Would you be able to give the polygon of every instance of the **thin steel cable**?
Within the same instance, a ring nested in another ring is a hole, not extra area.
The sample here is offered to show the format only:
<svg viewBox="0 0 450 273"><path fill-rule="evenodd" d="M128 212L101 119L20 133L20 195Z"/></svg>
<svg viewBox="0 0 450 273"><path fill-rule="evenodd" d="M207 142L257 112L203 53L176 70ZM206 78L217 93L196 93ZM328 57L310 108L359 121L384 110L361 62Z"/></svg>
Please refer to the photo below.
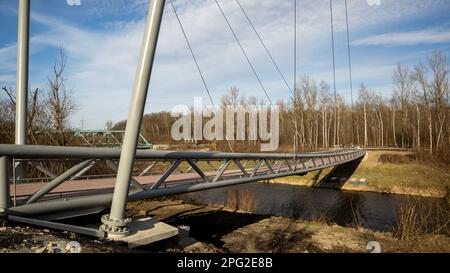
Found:
<svg viewBox="0 0 450 273"><path fill-rule="evenodd" d="M205 79L201 70L199 64L195 55L192 48L191 43L190 43L180 18L179 17L174 4L172 0L170 0L171 5L179 25L182 32L185 40L187 44L192 57L195 63L196 67L209 98L213 106L215 106L215 104ZM225 138L231 151L231 152L235 153L228 138L225 135Z"/></svg>
<svg viewBox="0 0 450 273"><path fill-rule="evenodd" d="M271 105L273 105L273 103L268 94L259 76L249 58L238 38L235 32L227 18L225 14L217 0L215 0L215 2L220 11L220 12L225 20L237 43L243 54L255 76L262 89Z"/></svg>
<svg viewBox="0 0 450 273"><path fill-rule="evenodd" d="M333 9L332 0L330 0L330 15L331 31L332 49L332 53L333 73L334 95L334 134L333 145L335 146L337 142L337 119L336 106L337 102L336 85L336 78L335 57L335 49L334 36L333 15Z"/></svg>
<svg viewBox="0 0 450 273"><path fill-rule="evenodd" d="M209 89L205 79L201 70L199 64L195 55L192 48L191 43L190 43L181 21L176 10L173 0L170 0L171 5L179 25L183 35L196 66L198 72L201 78L203 84L210 100L213 105L214 105L214 100L213 100Z"/></svg>
<svg viewBox="0 0 450 273"><path fill-rule="evenodd" d="M276 68L278 72L282 78L287 88L288 88L292 95L294 95L292 90L285 77L275 60L273 56L270 52L265 43L256 29L252 21L245 10L241 4L239 0L236 0L237 3L239 7L245 16L250 25L255 33L258 39L268 55L271 61Z"/></svg>
<svg viewBox="0 0 450 273"><path fill-rule="evenodd" d="M353 90L352 71L351 54L350 43L349 26L348 13L348 9L347 0L345 0L345 8L346 20L347 40L348 57L349 71L350 88L351 94L351 109L352 129L352 135L351 139L352 145L354 142L354 138L353 134L354 130L354 122L353 95Z"/></svg>
<svg viewBox="0 0 450 273"><path fill-rule="evenodd" d="M295 160L297 149L298 128L297 121L296 110L297 104L296 106L297 98L295 94L296 87L297 65L297 0L294 0L294 42L293 71L294 75L293 80L293 88L294 92L291 91L294 97L294 127L295 131L294 138L294 148L293 146L294 154L294 158Z"/></svg>

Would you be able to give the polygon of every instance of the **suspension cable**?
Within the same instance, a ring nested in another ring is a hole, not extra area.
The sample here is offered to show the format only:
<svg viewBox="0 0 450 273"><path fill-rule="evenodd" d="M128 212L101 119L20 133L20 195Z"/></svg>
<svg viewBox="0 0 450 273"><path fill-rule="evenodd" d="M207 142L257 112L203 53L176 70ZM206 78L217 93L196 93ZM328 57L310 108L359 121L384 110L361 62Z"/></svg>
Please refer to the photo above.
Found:
<svg viewBox="0 0 450 273"><path fill-rule="evenodd" d="M227 24L235 39L239 47L248 63L264 93L271 105L273 105L273 103L268 94L259 76L249 58L238 38L235 32L227 18L225 14L217 0L215 0L215 2Z"/></svg>
<svg viewBox="0 0 450 273"><path fill-rule="evenodd" d="M354 143L354 138L353 134L354 130L354 122L353 95L353 90L352 71L351 55L350 44L349 25L348 15L348 11L347 0L345 0L345 8L346 20L347 40L348 57L349 71L350 88L351 96L351 111L352 127L351 142Z"/></svg>
<svg viewBox="0 0 450 273"><path fill-rule="evenodd" d="M266 45L261 37L259 33L256 29L252 21L245 10L241 4L239 0L236 0L237 3L239 7L245 16L250 25L255 33L258 39L268 55L271 61L276 68L278 72L282 78L287 88L288 88L292 95L294 95L292 90L285 77L275 60L273 56L268 49Z"/></svg>
<svg viewBox="0 0 450 273"><path fill-rule="evenodd" d="M333 146L335 146L337 142L337 119L336 106L337 102L336 85L336 77L335 56L335 49L334 36L333 15L333 9L332 0L330 0L330 15L331 31L332 51L333 74L334 94L334 131Z"/></svg>
<svg viewBox="0 0 450 273"><path fill-rule="evenodd" d="M176 10L173 0L170 0L171 5L179 25L185 40L187 44L192 57L195 63L198 72L200 76L205 89L211 102L214 107L216 105L215 104L203 74L201 70L198 62L188 38L181 21ZM228 138L225 135L225 138L232 153L234 151Z"/></svg>

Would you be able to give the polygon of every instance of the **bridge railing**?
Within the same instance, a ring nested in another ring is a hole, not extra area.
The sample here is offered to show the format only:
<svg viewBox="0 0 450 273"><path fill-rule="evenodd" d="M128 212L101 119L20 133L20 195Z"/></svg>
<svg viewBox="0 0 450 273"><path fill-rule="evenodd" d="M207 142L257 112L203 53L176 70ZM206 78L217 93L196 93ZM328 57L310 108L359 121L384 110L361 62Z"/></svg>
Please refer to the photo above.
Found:
<svg viewBox="0 0 450 273"><path fill-rule="evenodd" d="M311 171L327 168L353 161L365 155L365 150L348 148L325 152L293 154L289 153L237 153L203 152L160 151L140 150L136 152L136 159L143 161L150 161L145 169L138 174L131 178L130 185L134 188L130 190L128 200L138 200L197 191L265 180L294 175L301 175ZM104 160L112 170L117 171L117 162L120 156L120 150L111 148L63 147L32 145L0 145L0 209L7 210L12 214L25 215L35 215L104 206L110 206L113 194L99 194L88 196L66 198L59 200L41 200L64 182L79 178L100 161ZM35 166L41 166L40 170L50 177L50 182L44 184L40 189L12 207L10 200L10 173L8 169L11 160L31 162ZM75 165L59 175L52 174L38 163L46 160L75 161ZM165 167L164 171L157 176L153 184L142 184L137 181L139 176L146 176L156 165L162 162ZM189 174L178 179L169 180L169 176L177 172ZM179 169L182 162L189 167L184 170Z"/></svg>

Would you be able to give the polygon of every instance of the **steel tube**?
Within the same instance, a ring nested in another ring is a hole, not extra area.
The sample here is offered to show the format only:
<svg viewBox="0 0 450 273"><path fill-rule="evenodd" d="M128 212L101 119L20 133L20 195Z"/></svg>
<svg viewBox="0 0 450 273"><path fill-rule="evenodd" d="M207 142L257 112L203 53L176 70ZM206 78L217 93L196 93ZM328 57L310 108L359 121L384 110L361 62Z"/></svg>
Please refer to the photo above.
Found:
<svg viewBox="0 0 450 273"><path fill-rule="evenodd" d="M11 158L20 159L84 159L88 158L107 159L118 159L122 150L111 148L80 147L44 146L46 145L28 145L0 144L0 154ZM211 152L191 152L169 151L158 151L138 150L136 153L136 159L163 159L172 160L189 158L198 160L202 159L206 160L233 159L245 160L272 159L276 159L293 158L295 154L289 153L233 153ZM314 158L328 156L336 152L321 152L319 153L305 153L295 155L296 158ZM360 149L345 149L341 151L341 155L366 150Z"/></svg>
<svg viewBox="0 0 450 273"><path fill-rule="evenodd" d="M209 182L208 178L205 174L196 164L193 160L189 159L187 159L187 161L190 165L193 170L194 168L194 170L205 182Z"/></svg>
<svg viewBox="0 0 450 273"><path fill-rule="evenodd" d="M42 173L53 179L57 177L57 175L56 175L46 168L40 164L36 162L30 161L26 163L30 164L29 165L33 166Z"/></svg>
<svg viewBox="0 0 450 273"><path fill-rule="evenodd" d="M87 166L71 177L69 180L70 181L74 180L82 176L83 175L96 165L97 161L98 160L95 160L93 161Z"/></svg>
<svg viewBox="0 0 450 273"><path fill-rule="evenodd" d="M100 238L105 238L105 233L97 229L77 226L73 225L67 224L36 219L21 217L20 216L8 215L8 220L26 224L33 225L55 229L63 230L77 233Z"/></svg>
<svg viewBox="0 0 450 273"><path fill-rule="evenodd" d="M29 31L30 9L30 0L19 0L18 13L18 31L17 54L16 86L16 104L15 127L15 144L22 145L27 144L27 126L28 94L28 75L29 53ZM18 162L15 167L15 178L18 180L22 179L26 177L26 166L24 162Z"/></svg>
<svg viewBox="0 0 450 273"><path fill-rule="evenodd" d="M32 203L36 201L43 196L51 191L77 173L81 170L83 169L94 161L94 160L89 159L91 160L86 160L78 164L66 171L62 174L50 182L30 197L26 202L28 204Z"/></svg>
<svg viewBox="0 0 450 273"><path fill-rule="evenodd" d="M104 224L109 227L104 228L114 227L108 232L114 232L115 222L124 220L129 189L138 141L140 133L140 128L146 100L152 69L158 38L165 2L164 0L153 0L150 4L140 54L132 95L129 107L129 111L119 163L117 176L110 213L107 217L109 222Z"/></svg>
<svg viewBox="0 0 450 273"><path fill-rule="evenodd" d="M165 171L162 175L158 180L158 181L153 184L150 188L152 190L157 188L173 173L179 166L182 162L181 160L176 160L169 168L165 170Z"/></svg>
<svg viewBox="0 0 450 273"><path fill-rule="evenodd" d="M9 162L9 158L5 156L1 156L3 157L0 157L0 212L4 211L5 209L9 208L10 204L10 189L9 174L9 170L8 166Z"/></svg>

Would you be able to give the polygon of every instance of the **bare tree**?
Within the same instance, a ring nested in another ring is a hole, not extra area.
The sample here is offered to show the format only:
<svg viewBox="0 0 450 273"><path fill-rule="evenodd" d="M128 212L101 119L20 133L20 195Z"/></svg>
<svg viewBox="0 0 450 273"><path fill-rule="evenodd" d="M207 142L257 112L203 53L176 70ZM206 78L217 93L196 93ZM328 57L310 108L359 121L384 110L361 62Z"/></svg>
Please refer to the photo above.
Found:
<svg viewBox="0 0 450 273"><path fill-rule="evenodd" d="M414 82L409 72L408 67L403 65L399 63L395 71L394 72L393 81L395 85L394 94L399 100L401 107L402 111L403 121L401 129L402 135L402 147L404 148L409 145L408 137L409 135L409 130L410 126L408 121L409 117L409 109L410 101L413 90L413 86Z"/></svg>
<svg viewBox="0 0 450 273"><path fill-rule="evenodd" d="M329 90L329 85L324 81L322 81L320 85L320 102L321 106L320 106L322 125L322 147L327 148L328 148L329 143L328 126L328 118L330 101Z"/></svg>
<svg viewBox="0 0 450 273"><path fill-rule="evenodd" d="M423 100L425 104L428 127L429 149L429 153L432 154L433 152L433 124L432 120L431 101L430 102L431 92L430 85L427 78L427 69L424 64L420 64L415 66L414 79L418 84L419 88L421 89L422 93Z"/></svg>
<svg viewBox="0 0 450 273"><path fill-rule="evenodd" d="M363 110L364 130L364 147L367 147L368 145L368 135L367 128L368 130L367 121L367 105L370 99L369 93L367 89L364 84L361 84L359 91L359 99L361 102L363 106Z"/></svg>
<svg viewBox="0 0 450 273"><path fill-rule="evenodd" d="M449 91L449 85L447 59L445 55L438 51L436 51L428 58L428 62L431 70L432 77L431 82L431 86L432 90L433 100L435 104L435 109L437 120L435 127L437 135L436 140L436 150L439 150L439 148L443 139L444 124L445 124L447 117L447 110Z"/></svg>
<svg viewBox="0 0 450 273"><path fill-rule="evenodd" d="M49 88L46 99L48 115L49 115L52 124L58 136L57 138L57 145L66 145L67 139L66 141L65 133L69 125L69 116L77 108L71 91L65 85L65 78L62 76L65 70L67 58L62 48L59 51L59 56L57 57L53 66L53 72L52 76L48 78L48 84Z"/></svg>
<svg viewBox="0 0 450 273"><path fill-rule="evenodd" d="M29 96L31 99L28 105L27 119L28 129L28 138L31 143L38 143L36 136L36 131L39 129L43 129L47 128L48 124L48 119L44 110L43 109L43 103L39 99L39 94L43 93L38 87L32 91L29 91ZM15 115L15 111L16 99L13 91L11 87L7 88L7 87L3 85L2 90L8 95L11 112L10 114L13 116ZM14 117L11 118L14 119Z"/></svg>

